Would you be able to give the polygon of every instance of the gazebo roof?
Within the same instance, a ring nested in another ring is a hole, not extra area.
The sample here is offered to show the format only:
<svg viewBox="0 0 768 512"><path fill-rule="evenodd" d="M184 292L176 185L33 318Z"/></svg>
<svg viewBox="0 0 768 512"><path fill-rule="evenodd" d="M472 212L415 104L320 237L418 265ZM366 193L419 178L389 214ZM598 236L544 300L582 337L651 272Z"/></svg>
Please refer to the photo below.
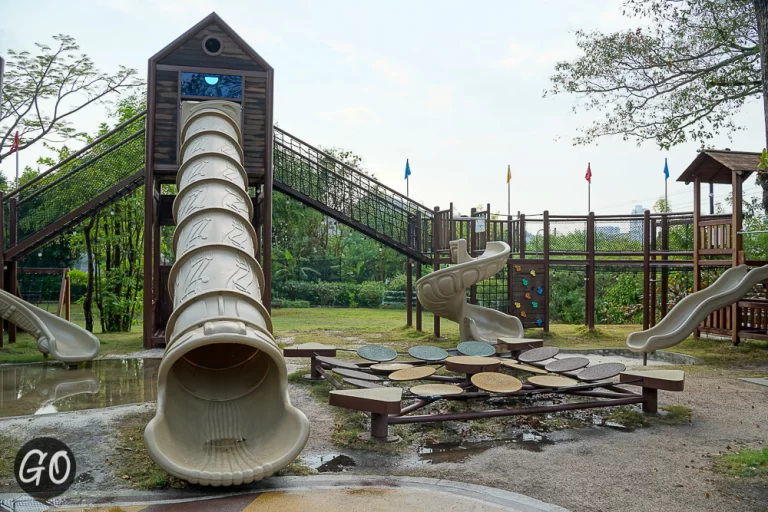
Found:
<svg viewBox="0 0 768 512"><path fill-rule="evenodd" d="M732 172L739 172L744 180L757 170L761 153L724 150L702 150L676 181L687 183L692 183L697 176L702 183L732 184Z"/></svg>

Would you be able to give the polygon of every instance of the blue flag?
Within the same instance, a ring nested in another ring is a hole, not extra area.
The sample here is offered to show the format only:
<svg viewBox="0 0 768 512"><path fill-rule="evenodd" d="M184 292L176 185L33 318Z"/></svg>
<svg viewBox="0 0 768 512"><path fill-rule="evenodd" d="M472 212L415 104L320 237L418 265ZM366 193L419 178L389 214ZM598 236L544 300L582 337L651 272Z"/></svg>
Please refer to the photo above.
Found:
<svg viewBox="0 0 768 512"><path fill-rule="evenodd" d="M669 171L667 162L667 158L665 158L665 163L664 170L665 180L668 180L669 176Z"/></svg>
<svg viewBox="0 0 768 512"><path fill-rule="evenodd" d="M406 160L405 175L404 179L406 179L406 181L411 174L411 172L408 159Z"/></svg>

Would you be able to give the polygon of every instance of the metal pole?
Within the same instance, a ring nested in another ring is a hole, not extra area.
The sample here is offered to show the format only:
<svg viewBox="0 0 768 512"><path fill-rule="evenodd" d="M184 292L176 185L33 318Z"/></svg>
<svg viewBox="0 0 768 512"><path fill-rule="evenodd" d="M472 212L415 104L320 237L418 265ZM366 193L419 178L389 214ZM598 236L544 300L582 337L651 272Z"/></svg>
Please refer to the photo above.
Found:
<svg viewBox="0 0 768 512"><path fill-rule="evenodd" d="M665 187L664 204L664 208L662 213L666 212L671 211L669 206L668 199L668 181L669 180L665 179Z"/></svg>
<svg viewBox="0 0 768 512"><path fill-rule="evenodd" d="M714 188L713 183L709 182L709 213L710 215L714 215Z"/></svg>
<svg viewBox="0 0 768 512"><path fill-rule="evenodd" d="M588 213L591 212L591 179L588 183Z"/></svg>

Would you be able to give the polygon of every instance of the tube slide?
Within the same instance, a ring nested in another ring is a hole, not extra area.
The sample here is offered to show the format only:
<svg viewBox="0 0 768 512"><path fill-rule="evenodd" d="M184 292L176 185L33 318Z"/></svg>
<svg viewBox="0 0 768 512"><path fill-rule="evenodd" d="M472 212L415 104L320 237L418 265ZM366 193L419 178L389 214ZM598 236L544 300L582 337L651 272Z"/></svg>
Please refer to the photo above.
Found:
<svg viewBox="0 0 768 512"><path fill-rule="evenodd" d="M38 349L45 354L49 354L55 359L71 365L94 359L98 355L100 348L100 342L92 333L66 320L30 304L7 292L0 290L0 314L2 318L16 325L23 330L36 338Z"/></svg>
<svg viewBox="0 0 768 512"><path fill-rule="evenodd" d="M417 280L416 287L417 295L421 303L434 314L460 324L460 341L476 340L496 344L499 337L523 338L524 334L523 326L518 318L492 309L466 303L466 289L471 286L492 276L503 269L506 264L511 249L505 242L488 242L484 253L476 258L471 257L466 250L467 241L462 239L449 242L452 261L458 264L434 272Z"/></svg>
<svg viewBox="0 0 768 512"><path fill-rule="evenodd" d="M727 270L709 287L687 296L674 306L658 324L651 328L643 331L632 333L627 337L627 344L630 350L637 352L650 352L675 346L687 338L706 318L709 314L734 303L746 295L756 284L768 280L768 265L748 271L746 265L742 265Z"/></svg>
<svg viewBox="0 0 768 512"><path fill-rule="evenodd" d="M173 245L176 260L168 279L174 309L166 328L167 347L158 372L158 398L156 415L145 429L145 444L152 458L169 473L195 484L218 486L238 485L259 480L290 464L303 449L309 437L309 423L305 415L290 404L286 364L272 334L271 320L260 300L265 287L262 269L256 258L257 236L251 224L253 204L246 191L249 182L242 164L241 105L224 101L182 103L181 164L177 178L178 193L172 209L176 223Z"/></svg>

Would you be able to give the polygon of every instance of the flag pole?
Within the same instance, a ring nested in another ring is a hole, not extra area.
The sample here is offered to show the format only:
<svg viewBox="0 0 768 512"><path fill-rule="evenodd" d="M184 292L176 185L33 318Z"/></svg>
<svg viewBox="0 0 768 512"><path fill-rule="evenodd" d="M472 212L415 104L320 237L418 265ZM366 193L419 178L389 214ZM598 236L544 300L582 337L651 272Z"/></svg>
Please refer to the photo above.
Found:
<svg viewBox="0 0 768 512"><path fill-rule="evenodd" d="M406 196L409 197L409 177L406 178L406 183L407 189Z"/></svg>
<svg viewBox="0 0 768 512"><path fill-rule="evenodd" d="M589 181L588 184L588 213L592 212L591 211L591 181Z"/></svg>
<svg viewBox="0 0 768 512"><path fill-rule="evenodd" d="M18 188L19 184L19 149L17 148L15 152L16 154L16 187L14 188Z"/></svg>
<svg viewBox="0 0 768 512"><path fill-rule="evenodd" d="M511 168L509 164L508 166L507 182L508 188L508 215L507 213L508 219L509 219L511 215Z"/></svg>

